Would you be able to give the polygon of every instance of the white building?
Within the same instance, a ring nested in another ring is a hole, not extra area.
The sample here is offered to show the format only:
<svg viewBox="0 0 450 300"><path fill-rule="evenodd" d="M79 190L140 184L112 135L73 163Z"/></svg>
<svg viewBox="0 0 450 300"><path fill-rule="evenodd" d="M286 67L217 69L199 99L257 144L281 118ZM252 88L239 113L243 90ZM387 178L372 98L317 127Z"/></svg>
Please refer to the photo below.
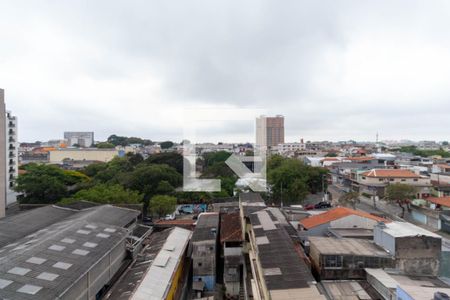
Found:
<svg viewBox="0 0 450 300"><path fill-rule="evenodd" d="M7 206L16 202L17 198L17 193L13 189L15 181L18 175L18 152L17 123L17 117L12 115L10 111L6 111L5 123L6 135L6 204Z"/></svg>
<svg viewBox="0 0 450 300"><path fill-rule="evenodd" d="M68 141L67 142L68 146L72 146L77 145L81 147L91 147L94 143L94 132L64 132L64 139Z"/></svg>
<svg viewBox="0 0 450 300"><path fill-rule="evenodd" d="M282 143L277 145L277 149L279 154L282 155L287 155L292 154L298 151L302 151L306 150L306 145L303 143L293 142L295 143Z"/></svg>
<svg viewBox="0 0 450 300"><path fill-rule="evenodd" d="M0 218L3 218L5 215L6 193L6 187L5 189L6 181L6 158L7 154L6 150L7 146L4 145L8 144L6 142L5 118L6 119L5 113L4 90L0 88L0 170L5 170L4 172L0 172Z"/></svg>

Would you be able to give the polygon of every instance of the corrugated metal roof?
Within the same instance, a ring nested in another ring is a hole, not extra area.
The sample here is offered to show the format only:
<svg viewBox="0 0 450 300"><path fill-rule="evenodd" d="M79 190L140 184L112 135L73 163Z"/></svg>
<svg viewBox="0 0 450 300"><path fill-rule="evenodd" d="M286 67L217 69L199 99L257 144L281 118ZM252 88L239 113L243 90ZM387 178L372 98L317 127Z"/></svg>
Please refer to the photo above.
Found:
<svg viewBox="0 0 450 300"><path fill-rule="evenodd" d="M168 237L163 247L159 252L155 259L153 264L151 265L142 281L130 299L136 300L159 299L165 299L166 294L172 283L172 278L179 265L182 255L185 251L192 234L192 232L188 230L176 227L173 230ZM162 260L167 262L163 265L157 265L156 262ZM164 250L167 248L173 248L173 251Z"/></svg>
<svg viewBox="0 0 450 300"><path fill-rule="evenodd" d="M38 225L33 232L30 227L21 232L12 242L0 248L0 279L13 282L0 290L0 299L54 299L64 294L74 284L91 268L125 239L128 234L127 230L117 225L127 224L134 219L139 212L108 206L101 206L83 211L73 211L65 209L50 207L46 207L14 216L7 220L9 224L16 224L21 221ZM13 270L20 270L25 269L31 270L22 275L17 272L9 272ZM1 232L7 230L14 231L10 228L0 227ZM40 217L48 217L47 221L36 220ZM99 235L109 230L106 238ZM28 236L18 237L27 232Z"/></svg>

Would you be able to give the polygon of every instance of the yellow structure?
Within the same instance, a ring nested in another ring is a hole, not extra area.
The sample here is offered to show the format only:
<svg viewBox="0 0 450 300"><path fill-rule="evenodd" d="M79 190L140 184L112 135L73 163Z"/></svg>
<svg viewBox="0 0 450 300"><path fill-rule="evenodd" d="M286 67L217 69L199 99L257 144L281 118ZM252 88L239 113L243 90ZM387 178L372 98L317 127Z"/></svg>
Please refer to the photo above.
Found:
<svg viewBox="0 0 450 300"><path fill-rule="evenodd" d="M57 149L49 151L49 163L62 163L64 160L91 161L110 162L116 155L118 157L119 151L115 149L99 149L95 148L75 149L68 148L64 149Z"/></svg>

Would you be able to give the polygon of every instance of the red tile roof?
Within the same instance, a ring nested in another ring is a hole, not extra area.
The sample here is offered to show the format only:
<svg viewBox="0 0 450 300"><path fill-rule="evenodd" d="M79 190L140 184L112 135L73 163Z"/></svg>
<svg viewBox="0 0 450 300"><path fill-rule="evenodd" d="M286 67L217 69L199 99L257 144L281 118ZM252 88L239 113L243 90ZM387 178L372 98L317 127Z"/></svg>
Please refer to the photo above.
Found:
<svg viewBox="0 0 450 300"><path fill-rule="evenodd" d="M437 204L442 205L440 206L450 207L450 197L430 197L425 199L428 201Z"/></svg>
<svg viewBox="0 0 450 300"><path fill-rule="evenodd" d="M362 176L381 178L420 178L422 177L413 172L409 170L403 169L373 169L373 170L362 173Z"/></svg>
<svg viewBox="0 0 450 300"><path fill-rule="evenodd" d="M356 215L362 217L371 219L375 221L381 222L388 222L388 220L362 211L354 210L349 208L343 207L338 207L321 214L309 217L300 221L300 223L304 228L308 229L339 219L352 215Z"/></svg>
<svg viewBox="0 0 450 300"><path fill-rule="evenodd" d="M221 220L220 239L221 243L226 242L237 242L242 241L242 232L241 221L239 212L235 212L221 215Z"/></svg>

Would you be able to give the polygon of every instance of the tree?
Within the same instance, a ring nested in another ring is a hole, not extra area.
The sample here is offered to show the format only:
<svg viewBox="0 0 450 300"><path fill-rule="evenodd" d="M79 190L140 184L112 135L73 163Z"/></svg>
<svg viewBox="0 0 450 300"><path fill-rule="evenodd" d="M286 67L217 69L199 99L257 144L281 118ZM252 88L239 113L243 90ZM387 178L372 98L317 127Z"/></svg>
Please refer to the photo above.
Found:
<svg viewBox="0 0 450 300"><path fill-rule="evenodd" d="M411 200L415 198L417 192L415 187L407 184L396 183L387 186L386 188L385 195L386 199L392 202L396 202L402 209L401 219L404 218L405 208L405 204L409 210L409 205Z"/></svg>
<svg viewBox="0 0 450 300"><path fill-rule="evenodd" d="M325 177L328 171L326 169L307 166L297 159L291 158L286 158L276 155L269 159L267 166L267 177L273 198L277 202L283 201L284 204L294 203L298 203L303 201L309 193L316 193L322 190L322 184L325 189L327 184Z"/></svg>
<svg viewBox="0 0 450 300"><path fill-rule="evenodd" d="M181 154L174 152L167 152L165 153L152 154L144 161L148 164L165 164L177 170L178 173L182 174L183 172L183 157Z"/></svg>
<svg viewBox="0 0 450 300"><path fill-rule="evenodd" d="M111 143L107 142L100 142L95 145L95 146L100 149L104 149L115 148L115 145Z"/></svg>
<svg viewBox="0 0 450 300"><path fill-rule="evenodd" d="M174 143L170 141L163 141L165 142L161 142L160 145L161 149L168 149L172 147L173 147Z"/></svg>
<svg viewBox="0 0 450 300"><path fill-rule="evenodd" d="M144 207L148 207L148 202L150 198L158 194L164 188L164 192L168 192L169 185L174 188L169 191L171 192L182 183L182 176L174 169L166 165L159 165L153 164L151 165L140 165L134 170L128 174L122 183L127 188L138 191L144 195ZM164 181L166 183L160 183Z"/></svg>
<svg viewBox="0 0 450 300"><path fill-rule="evenodd" d="M49 165L27 164L29 165L24 166L25 173L18 176L15 189L18 192L23 194L19 198L19 203L32 204L46 204L55 203L64 197L70 194L70 190L76 190L68 188L80 183L89 181L89 177L77 171L69 171L58 168L60 167Z"/></svg>
<svg viewBox="0 0 450 300"><path fill-rule="evenodd" d="M152 213L158 215L158 217L164 216L167 214L174 212L176 208L177 200L176 198L172 196L162 195L155 195L150 199L149 208Z"/></svg>
<svg viewBox="0 0 450 300"><path fill-rule="evenodd" d="M360 203L359 194L358 192L348 192L342 195L341 195L338 201L341 205L346 206L350 205L353 209L356 209L356 204Z"/></svg>
<svg viewBox="0 0 450 300"><path fill-rule="evenodd" d="M327 157L337 157L337 153L333 152L329 152L324 156Z"/></svg>
<svg viewBox="0 0 450 300"><path fill-rule="evenodd" d="M143 197L139 192L125 189L120 185L98 184L90 188L81 190L74 194L72 197L63 199L61 202L64 203L68 203L81 200L104 204L135 204L142 203Z"/></svg>

